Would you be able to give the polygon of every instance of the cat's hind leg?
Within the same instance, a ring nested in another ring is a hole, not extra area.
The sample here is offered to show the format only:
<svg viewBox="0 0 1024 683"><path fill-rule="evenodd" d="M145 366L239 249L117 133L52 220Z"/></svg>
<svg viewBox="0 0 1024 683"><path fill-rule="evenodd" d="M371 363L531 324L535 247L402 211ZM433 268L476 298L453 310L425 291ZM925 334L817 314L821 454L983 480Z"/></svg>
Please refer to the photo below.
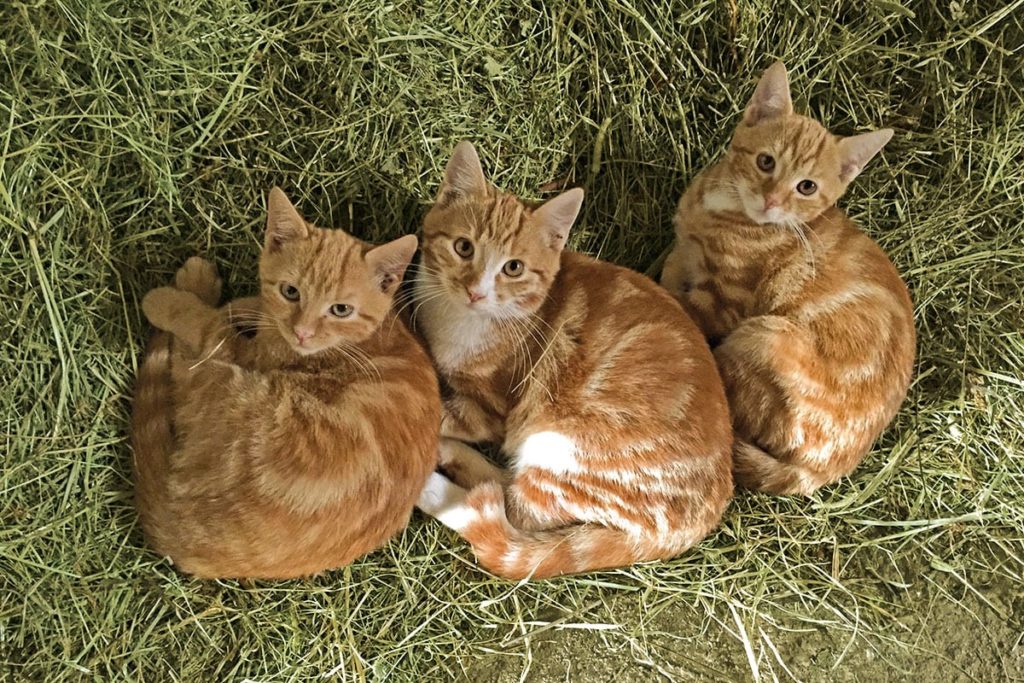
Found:
<svg viewBox="0 0 1024 683"><path fill-rule="evenodd" d="M449 438L442 438L440 445L440 465L445 474L459 486L469 489L485 482L494 481L501 483L505 480L505 471L493 464L481 453L469 445L457 440Z"/></svg>
<svg viewBox="0 0 1024 683"><path fill-rule="evenodd" d="M435 472L429 476L420 494L415 507L422 512L436 519L449 528L460 531L476 517L475 513L467 504L468 490L456 484L442 474Z"/></svg>

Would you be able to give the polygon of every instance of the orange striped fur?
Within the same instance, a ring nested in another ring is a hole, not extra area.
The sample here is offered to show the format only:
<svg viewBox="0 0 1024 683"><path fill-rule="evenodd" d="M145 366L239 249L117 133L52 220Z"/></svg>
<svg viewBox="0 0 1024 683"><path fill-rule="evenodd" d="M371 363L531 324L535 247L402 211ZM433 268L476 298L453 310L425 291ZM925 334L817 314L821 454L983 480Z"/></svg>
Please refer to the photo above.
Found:
<svg viewBox="0 0 1024 683"><path fill-rule="evenodd" d="M143 299L143 312L160 331L155 333L137 379L132 425L137 505L143 530L157 552L169 556L181 571L201 577L287 578L308 575L343 565L379 546L407 524L414 501L437 460L441 407L436 377L427 354L391 312L392 297L417 244L411 236L374 248L338 230L321 230L306 223L277 188L270 194L267 238L260 264L261 297L216 309L221 286L211 263L191 258L177 274L175 286L155 289ZM239 333L240 326L256 333L251 339ZM340 309L330 309L336 303L351 305L353 310Z"/></svg>
<svg viewBox="0 0 1024 683"><path fill-rule="evenodd" d="M449 392L442 421L441 474L433 474L417 505L470 541L481 564L495 574L512 579L548 577L674 557L703 539L718 523L733 491L730 469L731 432L723 389L708 347L677 302L651 280L626 269L562 249L584 197L580 189L571 190L537 207L496 189L485 180L475 149L465 142L456 147L437 201L425 218L422 263L416 279L417 320ZM465 442L498 442L509 462L507 472L493 465Z"/></svg>
<svg viewBox="0 0 1024 683"><path fill-rule="evenodd" d="M884 252L834 205L852 180L891 137L891 129L845 138L836 137L815 121L793 113L785 67L777 62L762 77L724 158L700 174L682 197L674 220L677 242L663 269L660 282L680 299L708 337L722 341L714 351L730 402L735 431L734 475L739 486L781 494L807 494L851 472L898 410L910 382L915 345L911 302L905 285Z"/></svg>

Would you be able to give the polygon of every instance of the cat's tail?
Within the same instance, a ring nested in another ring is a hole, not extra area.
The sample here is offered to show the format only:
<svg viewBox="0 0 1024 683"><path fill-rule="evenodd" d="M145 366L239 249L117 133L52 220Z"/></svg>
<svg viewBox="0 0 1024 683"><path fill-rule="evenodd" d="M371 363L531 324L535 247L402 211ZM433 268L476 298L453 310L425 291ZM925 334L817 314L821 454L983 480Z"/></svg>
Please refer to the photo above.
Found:
<svg viewBox="0 0 1024 683"><path fill-rule="evenodd" d="M417 506L457 532L471 544L480 564L493 574L511 580L536 579L627 566L638 562L667 559L680 554L703 538L704 533L695 533L686 537L676 536L670 541L639 539L619 529L593 524L582 524L548 531L524 531L513 526L506 516L504 494L500 484L492 482L479 485L468 491L455 485L442 475L435 473L430 478Z"/></svg>
<svg viewBox="0 0 1024 683"><path fill-rule="evenodd" d="M798 463L782 461L759 447L737 436L733 448L733 475L736 485L740 487L780 495L810 495L830 480L821 473Z"/></svg>
<svg viewBox="0 0 1024 683"><path fill-rule="evenodd" d="M164 484L175 444L172 422L173 403L170 374L171 336L166 332L154 331L138 373L133 400L131 432L136 507L144 530L149 534L160 536L153 510L164 496Z"/></svg>

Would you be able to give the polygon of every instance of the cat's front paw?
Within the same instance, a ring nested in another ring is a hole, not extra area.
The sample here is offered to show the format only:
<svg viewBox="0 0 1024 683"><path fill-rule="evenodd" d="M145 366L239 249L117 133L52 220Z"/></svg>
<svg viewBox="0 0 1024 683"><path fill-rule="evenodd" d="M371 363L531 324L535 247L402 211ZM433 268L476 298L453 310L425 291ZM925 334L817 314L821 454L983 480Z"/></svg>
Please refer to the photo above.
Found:
<svg viewBox="0 0 1024 683"><path fill-rule="evenodd" d="M213 263L203 258L194 256L188 259L182 267L177 270L175 277L175 287L179 290L192 293L205 303L211 306L216 306L220 299L222 286L222 282Z"/></svg>

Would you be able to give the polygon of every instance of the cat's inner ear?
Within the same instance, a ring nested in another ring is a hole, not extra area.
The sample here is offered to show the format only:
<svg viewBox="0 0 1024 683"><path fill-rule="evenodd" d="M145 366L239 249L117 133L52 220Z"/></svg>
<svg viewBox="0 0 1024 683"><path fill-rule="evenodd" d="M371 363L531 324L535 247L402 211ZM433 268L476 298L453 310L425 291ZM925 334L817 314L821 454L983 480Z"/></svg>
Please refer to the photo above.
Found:
<svg viewBox="0 0 1024 683"><path fill-rule="evenodd" d="M841 139L838 144L841 164L840 173L840 179L844 182L850 182L861 172L866 165L888 142L893 136L893 129L881 129L876 131Z"/></svg>
<svg viewBox="0 0 1024 683"><path fill-rule="evenodd" d="M744 113L743 123L752 126L765 120L791 114L793 110L786 68L782 61L777 61L766 70L759 81Z"/></svg>
<svg viewBox="0 0 1024 683"><path fill-rule="evenodd" d="M305 239L309 236L308 225L281 189L275 186L270 191L268 198L268 207L267 222L264 248L271 252L279 250L284 243Z"/></svg>
<svg viewBox="0 0 1024 683"><path fill-rule="evenodd" d="M582 188L573 188L547 201L533 212L533 218L546 235L549 246L557 251L563 249L568 237L569 232L579 213L584 197L584 192Z"/></svg>
<svg viewBox="0 0 1024 683"><path fill-rule="evenodd" d="M392 241L373 248L366 252L364 259L373 274L376 283L381 292L390 294L396 291L403 278L404 274L414 255L418 245L418 238L414 235L407 235Z"/></svg>
<svg viewBox="0 0 1024 683"><path fill-rule="evenodd" d="M436 202L437 208L444 208L459 200L478 195L486 194L487 184L479 157L473 145L467 141L462 141L455 148L445 170L445 176L439 191Z"/></svg>

